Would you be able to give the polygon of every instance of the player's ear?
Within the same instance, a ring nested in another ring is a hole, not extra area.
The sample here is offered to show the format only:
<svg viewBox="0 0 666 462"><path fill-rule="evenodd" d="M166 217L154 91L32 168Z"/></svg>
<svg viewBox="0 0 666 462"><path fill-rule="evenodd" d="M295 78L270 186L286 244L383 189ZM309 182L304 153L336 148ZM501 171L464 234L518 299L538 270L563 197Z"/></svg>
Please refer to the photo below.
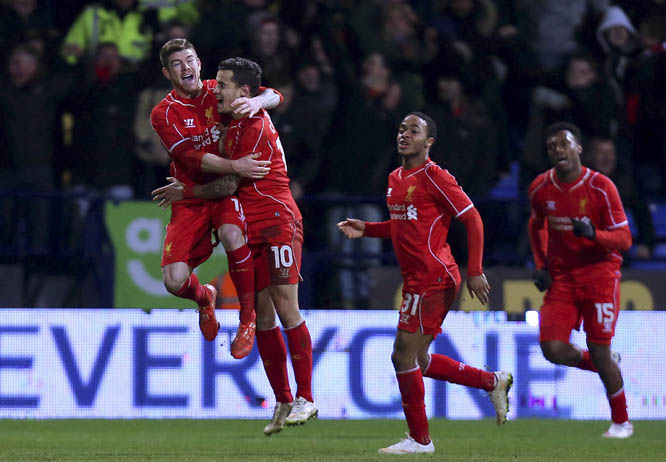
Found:
<svg viewBox="0 0 666 462"><path fill-rule="evenodd" d="M242 97L247 97L247 98L251 97L250 88L250 86L248 85L242 85L240 88Z"/></svg>
<svg viewBox="0 0 666 462"><path fill-rule="evenodd" d="M427 139L426 137L426 147L429 148L434 144L435 140L436 139L432 137L428 137Z"/></svg>
<svg viewBox="0 0 666 462"><path fill-rule="evenodd" d="M169 72L168 71L166 67L162 67L162 73L164 77L168 80L170 80Z"/></svg>

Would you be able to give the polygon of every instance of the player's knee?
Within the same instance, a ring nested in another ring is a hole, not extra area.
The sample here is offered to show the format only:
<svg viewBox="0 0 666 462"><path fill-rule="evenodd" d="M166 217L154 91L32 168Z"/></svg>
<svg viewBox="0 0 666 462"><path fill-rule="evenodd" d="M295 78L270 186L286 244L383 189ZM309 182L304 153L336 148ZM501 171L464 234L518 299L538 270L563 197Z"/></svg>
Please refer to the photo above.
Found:
<svg viewBox="0 0 666 462"><path fill-rule="evenodd" d="M241 247L245 244L245 237L242 231L238 226L229 224L225 224L220 227L217 231L218 237L224 248L228 251L232 251L237 249Z"/></svg>
<svg viewBox="0 0 666 462"><path fill-rule="evenodd" d="M540 344L541 350L545 359L546 359L552 363L557 364L561 364L562 360L561 355L561 350L555 342L541 342Z"/></svg>
<svg viewBox="0 0 666 462"><path fill-rule="evenodd" d="M165 287L168 292L174 295L178 294L185 283L186 279L178 276L178 275L171 273L165 273L163 278L163 282Z"/></svg>

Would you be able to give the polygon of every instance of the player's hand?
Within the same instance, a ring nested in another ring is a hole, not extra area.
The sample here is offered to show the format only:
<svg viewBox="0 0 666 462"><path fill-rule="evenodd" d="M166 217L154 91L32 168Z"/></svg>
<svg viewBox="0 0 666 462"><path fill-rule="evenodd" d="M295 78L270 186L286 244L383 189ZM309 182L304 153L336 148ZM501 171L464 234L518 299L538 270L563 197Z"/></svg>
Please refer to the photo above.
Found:
<svg viewBox="0 0 666 462"><path fill-rule="evenodd" d="M257 99L253 98L241 97L234 100L231 104L232 109L235 113L246 116L251 117L257 113L262 107L261 102Z"/></svg>
<svg viewBox="0 0 666 462"><path fill-rule="evenodd" d="M550 288L552 281L548 272L549 271L545 268L535 270L533 274L532 279L535 285L539 291L543 292Z"/></svg>
<svg viewBox="0 0 666 462"><path fill-rule="evenodd" d="M575 218L571 219L574 234L579 237L584 237L591 240L595 240L596 236L594 225L587 221L582 220Z"/></svg>
<svg viewBox="0 0 666 462"><path fill-rule="evenodd" d="M172 203L184 199L184 183L173 177L167 177L169 184L156 189L151 192L153 202L154 201L159 201L158 205L162 208L168 208Z"/></svg>
<svg viewBox="0 0 666 462"><path fill-rule="evenodd" d="M467 286L469 294L473 298L476 296L483 305L487 305L489 300L490 286L484 273L477 276L472 276L467 279Z"/></svg>
<svg viewBox="0 0 666 462"><path fill-rule="evenodd" d="M352 239L363 237L366 225L364 221L356 219L349 218L336 224L338 228L342 233L344 233L347 238Z"/></svg>
<svg viewBox="0 0 666 462"><path fill-rule="evenodd" d="M259 153L255 153L236 160L232 161L232 168L234 173L240 176L255 179L261 179L270 172L269 166L272 162L268 161L262 161L254 160L261 155Z"/></svg>

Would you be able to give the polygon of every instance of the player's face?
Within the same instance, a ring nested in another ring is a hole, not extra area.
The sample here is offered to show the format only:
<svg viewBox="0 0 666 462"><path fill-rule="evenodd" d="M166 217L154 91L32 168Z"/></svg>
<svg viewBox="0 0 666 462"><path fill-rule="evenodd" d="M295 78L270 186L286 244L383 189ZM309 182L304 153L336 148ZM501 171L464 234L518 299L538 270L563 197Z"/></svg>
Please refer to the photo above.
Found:
<svg viewBox="0 0 666 462"><path fill-rule="evenodd" d="M218 70L216 77L217 85L213 92L218 100L218 104L217 108L219 113L230 113L234 111L230 104L236 99L242 96L242 90L233 79L233 71L229 70Z"/></svg>
<svg viewBox="0 0 666 462"><path fill-rule="evenodd" d="M426 155L434 139L427 136L427 124L423 119L413 114L411 114L404 118L399 127L397 138L397 149L399 154L404 157L411 156L417 156L420 154Z"/></svg>
<svg viewBox="0 0 666 462"><path fill-rule="evenodd" d="M563 178L572 172L576 174L581 167L580 159L580 155L582 151L581 145L577 142L575 137L569 130L562 130L550 136L546 141L547 153L550 161L559 176Z"/></svg>
<svg viewBox="0 0 666 462"><path fill-rule="evenodd" d="M200 78L201 63L193 49L185 49L171 54L168 58L168 67L163 68L163 73L172 83L177 92L182 95L188 97L192 97L197 95L201 87Z"/></svg>

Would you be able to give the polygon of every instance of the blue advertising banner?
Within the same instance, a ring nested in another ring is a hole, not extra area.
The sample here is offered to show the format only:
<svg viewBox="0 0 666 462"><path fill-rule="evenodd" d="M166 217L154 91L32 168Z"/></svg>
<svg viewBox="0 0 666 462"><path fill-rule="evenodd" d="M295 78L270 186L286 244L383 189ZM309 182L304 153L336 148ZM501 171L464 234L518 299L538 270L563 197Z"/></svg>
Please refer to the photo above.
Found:
<svg viewBox="0 0 666 462"><path fill-rule="evenodd" d="M224 310L217 311L222 327L215 342L205 342L198 330L195 310L153 310L150 314L140 310L4 309L0 311L0 418L269 418L274 399L256 349L245 359L234 360L228 349L237 325L237 312ZM444 331L433 344L431 352L442 353L473 366L512 371L514 377L509 418L544 417L575 419L610 419L604 389L597 374L550 364L540 354L537 328L522 322L507 322L505 312L451 312L443 324ZM322 419L402 418L400 397L390 358L397 320L396 311L303 311L314 345L313 393ZM666 372L666 338L661 330L666 323L666 312L621 312L613 349L619 351L631 419L666 419L666 394L663 383ZM495 415L485 392L426 378L426 405L429 416L456 419L476 419ZM575 332L571 340L584 346L584 334Z"/></svg>

